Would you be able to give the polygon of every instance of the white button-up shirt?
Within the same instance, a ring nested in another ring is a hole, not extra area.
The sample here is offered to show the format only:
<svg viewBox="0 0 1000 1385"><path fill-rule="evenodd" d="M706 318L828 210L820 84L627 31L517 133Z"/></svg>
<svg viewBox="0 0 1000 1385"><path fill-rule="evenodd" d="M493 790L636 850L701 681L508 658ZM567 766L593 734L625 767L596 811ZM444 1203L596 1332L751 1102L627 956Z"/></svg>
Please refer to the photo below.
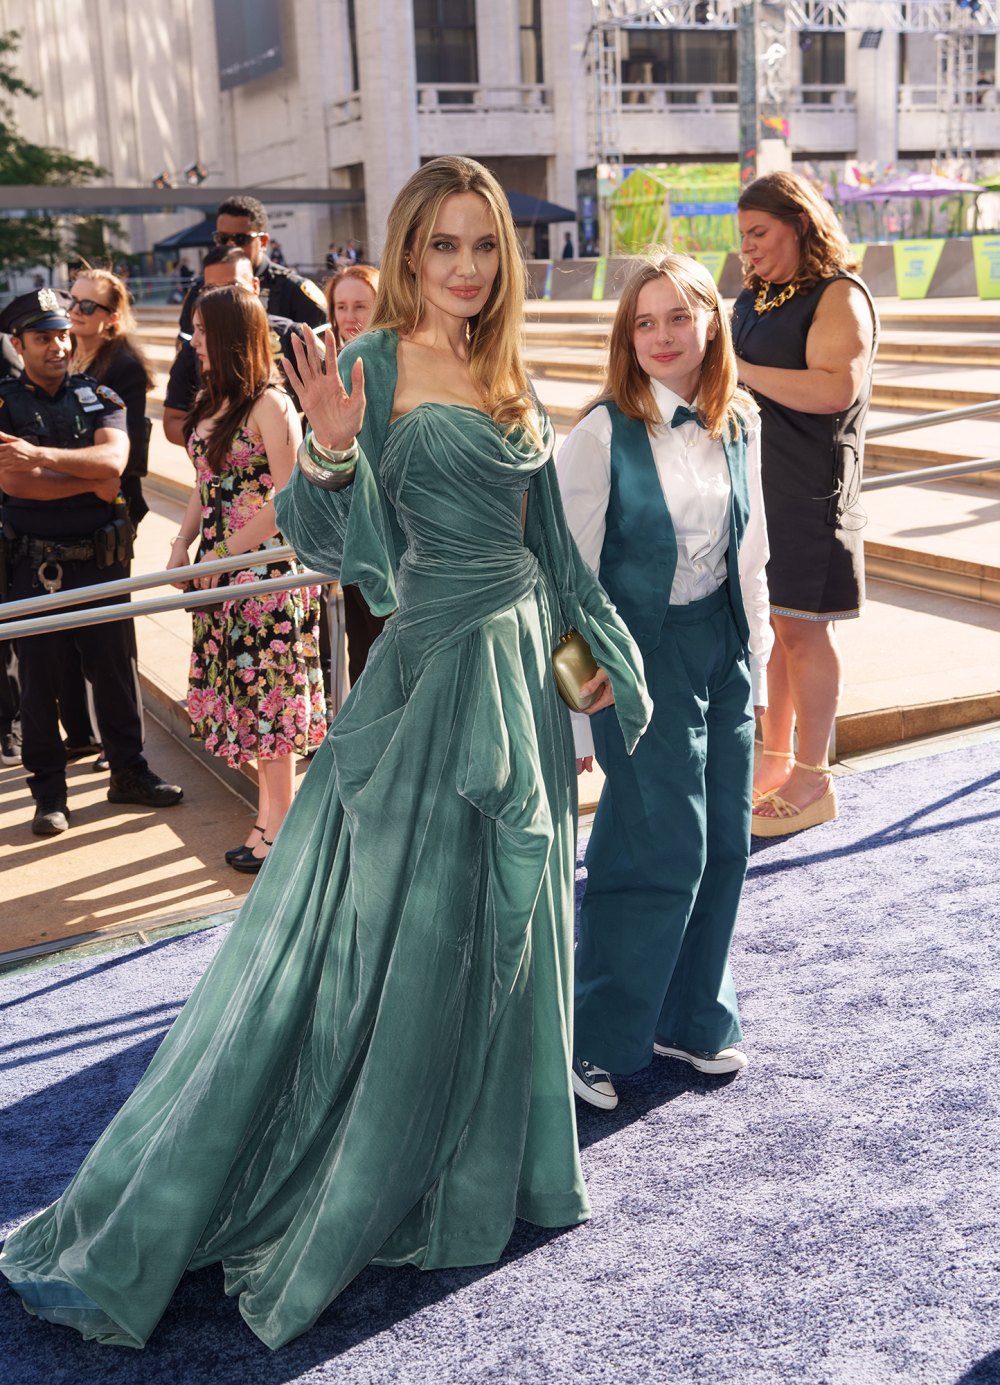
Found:
<svg viewBox="0 0 1000 1385"><path fill-rule="evenodd" d="M651 450L677 541L677 563L669 597L670 604L687 604L710 595L726 581L731 483L722 445L692 420L673 429L670 422L677 407L688 403L658 382L651 381L654 397L664 423L649 430ZM606 407L598 406L579 422L557 451L556 468L569 527L586 563L597 574L604 542L611 473L611 417ZM766 666L773 641L765 569L768 551L761 485L760 434L756 425L748 437L747 466L750 512L738 559L741 589L749 627L750 668L754 705L767 705ZM578 756L592 754L588 717L573 715Z"/></svg>

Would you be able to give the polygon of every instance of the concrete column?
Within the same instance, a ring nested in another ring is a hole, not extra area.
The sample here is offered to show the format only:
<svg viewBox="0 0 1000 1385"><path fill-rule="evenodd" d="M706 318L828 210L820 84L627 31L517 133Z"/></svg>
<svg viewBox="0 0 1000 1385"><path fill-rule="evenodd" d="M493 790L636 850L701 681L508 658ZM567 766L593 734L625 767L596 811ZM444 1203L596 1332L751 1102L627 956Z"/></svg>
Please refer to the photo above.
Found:
<svg viewBox="0 0 1000 1385"><path fill-rule="evenodd" d="M588 69L586 49L589 11L572 0L542 0L542 34L545 82L553 108L555 128L554 154L548 159L548 190L550 199L559 204L575 208L577 204L576 171L593 165L588 124L588 86L594 81ZM564 229L570 229L575 234L575 222L551 228L551 252L558 256L561 250Z"/></svg>
<svg viewBox="0 0 1000 1385"><path fill-rule="evenodd" d="M872 29L882 28L882 36L877 49L860 49L858 31L847 30L846 74L848 85L856 92L857 114L857 157L860 162L894 163L898 157L899 127L898 102L899 76L899 34L886 20L884 27L878 15L867 18L875 8L866 4L861 11ZM852 6L849 17L858 9Z"/></svg>
<svg viewBox="0 0 1000 1385"><path fill-rule="evenodd" d="M476 0L476 14L478 77L480 87L486 89L518 87L521 82L518 13L517 0ZM494 98L493 105L519 105L516 91L511 91L502 97Z"/></svg>
<svg viewBox="0 0 1000 1385"><path fill-rule="evenodd" d="M359 0L356 10L359 73L365 148L366 248L370 259L377 260L384 244L386 219L390 206L403 183L420 165L417 131L416 78L412 0Z"/></svg>

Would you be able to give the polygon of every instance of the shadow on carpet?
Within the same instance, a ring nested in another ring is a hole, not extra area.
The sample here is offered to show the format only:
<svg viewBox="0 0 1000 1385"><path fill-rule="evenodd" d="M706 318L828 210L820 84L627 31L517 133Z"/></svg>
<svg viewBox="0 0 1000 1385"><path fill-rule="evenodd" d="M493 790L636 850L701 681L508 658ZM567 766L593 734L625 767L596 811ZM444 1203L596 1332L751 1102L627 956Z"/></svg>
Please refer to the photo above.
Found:
<svg viewBox="0 0 1000 1385"><path fill-rule="evenodd" d="M272 1354L244 1326L216 1267L187 1276L145 1351L99 1347L28 1317L11 1292L0 1290L0 1358L5 1385L334 1382L705 1382L710 1385L992 1385L1000 1380L998 1257L1000 1150L995 1050L1000 969L1000 744L986 744L840 779L841 819L796 838L756 843L733 958L752 1066L735 1080L713 1081L667 1059L618 1084L622 1103L611 1115L580 1110L580 1137L594 1220L570 1232L546 1231L520 1224L498 1266L450 1271L368 1268L303 1338ZM4 1094L0 1221L5 1230L56 1197L143 1070L163 1033L222 940L219 928L124 951L0 975L0 1059Z"/></svg>

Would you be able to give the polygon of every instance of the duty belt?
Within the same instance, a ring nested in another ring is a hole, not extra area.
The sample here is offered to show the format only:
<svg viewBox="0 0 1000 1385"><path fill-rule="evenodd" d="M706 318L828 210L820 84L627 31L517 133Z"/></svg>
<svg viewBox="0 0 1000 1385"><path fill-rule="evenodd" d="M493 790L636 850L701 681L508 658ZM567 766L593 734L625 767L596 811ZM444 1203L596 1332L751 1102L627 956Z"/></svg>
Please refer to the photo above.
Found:
<svg viewBox="0 0 1000 1385"><path fill-rule="evenodd" d="M13 555L15 559L27 558L33 562L91 561L95 558L95 543L91 540L81 540L45 539L26 535L19 535L12 544Z"/></svg>

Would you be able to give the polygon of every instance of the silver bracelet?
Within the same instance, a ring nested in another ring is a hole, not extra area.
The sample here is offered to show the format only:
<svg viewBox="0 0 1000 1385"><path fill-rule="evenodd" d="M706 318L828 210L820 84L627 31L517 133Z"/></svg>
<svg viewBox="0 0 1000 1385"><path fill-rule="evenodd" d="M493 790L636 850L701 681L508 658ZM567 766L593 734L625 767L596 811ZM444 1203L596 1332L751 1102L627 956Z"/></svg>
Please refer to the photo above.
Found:
<svg viewBox="0 0 1000 1385"><path fill-rule="evenodd" d="M324 463L312 454L308 438L300 444L297 454L298 466L308 482L320 488L333 491L345 488L353 482L358 454L357 443L353 449L353 457L349 463Z"/></svg>
<svg viewBox="0 0 1000 1385"><path fill-rule="evenodd" d="M314 434L310 429L305 438L314 461L336 468L355 461L358 454L358 446L357 439L352 439L351 444L345 449L340 450L329 448L319 443Z"/></svg>

